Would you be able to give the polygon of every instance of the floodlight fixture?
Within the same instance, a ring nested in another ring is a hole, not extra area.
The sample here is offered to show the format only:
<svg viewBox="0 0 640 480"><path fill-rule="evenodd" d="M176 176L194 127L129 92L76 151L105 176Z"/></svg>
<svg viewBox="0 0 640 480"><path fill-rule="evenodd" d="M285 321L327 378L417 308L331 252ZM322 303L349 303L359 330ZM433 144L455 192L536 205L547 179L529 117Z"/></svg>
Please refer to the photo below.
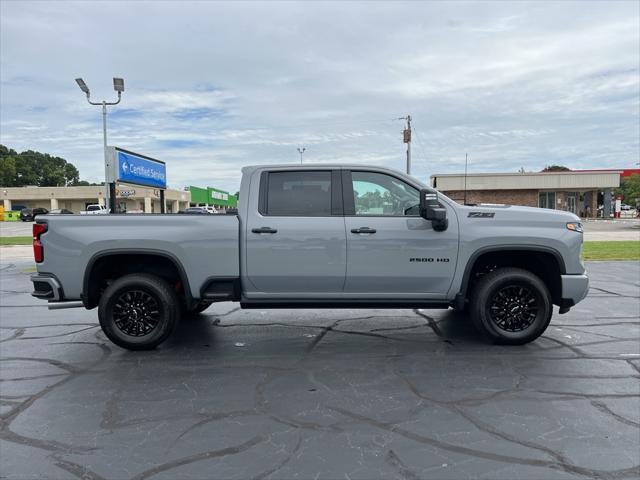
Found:
<svg viewBox="0 0 640 480"><path fill-rule="evenodd" d="M91 94L88 87L82 78L76 78L75 80L81 90L87 95Z"/></svg>
<svg viewBox="0 0 640 480"><path fill-rule="evenodd" d="M113 82L114 90L120 94L120 93L124 92L124 81L122 78L118 78L114 77Z"/></svg>
<svg viewBox="0 0 640 480"><path fill-rule="evenodd" d="M115 186L115 182L111 180L110 168L107 145L107 129L106 124L107 110L107 106L111 106L119 104L121 100L121 96L124 89L124 79L113 77L113 83L114 89L117 93L117 100L110 102L103 100L98 102L91 100L89 89L82 78L76 78L75 80L79 87L86 95L87 102L92 105L102 106L103 128L104 162L105 168L105 190L104 197L110 209L110 213L116 213L115 202L116 195Z"/></svg>

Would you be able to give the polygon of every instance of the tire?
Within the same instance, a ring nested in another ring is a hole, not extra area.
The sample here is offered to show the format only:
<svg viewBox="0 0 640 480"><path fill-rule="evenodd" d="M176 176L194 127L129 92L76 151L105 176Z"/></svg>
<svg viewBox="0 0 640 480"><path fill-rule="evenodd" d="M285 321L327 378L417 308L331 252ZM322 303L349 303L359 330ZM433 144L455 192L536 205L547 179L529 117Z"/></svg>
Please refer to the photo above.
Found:
<svg viewBox="0 0 640 480"><path fill-rule="evenodd" d="M550 322L553 311L552 299L548 289L541 279L532 273L522 269L509 267L495 270L483 276L476 285L472 293L469 309L473 323L478 330L487 335L496 343L514 345L521 345L532 341L539 337L546 329Z"/></svg>
<svg viewBox="0 0 640 480"><path fill-rule="evenodd" d="M179 303L175 292L167 282L156 276L147 274L131 274L117 279L108 287L100 298L98 313L100 324L105 335L114 343L123 348L131 350L149 350L155 348L169 337L176 327L179 317Z"/></svg>

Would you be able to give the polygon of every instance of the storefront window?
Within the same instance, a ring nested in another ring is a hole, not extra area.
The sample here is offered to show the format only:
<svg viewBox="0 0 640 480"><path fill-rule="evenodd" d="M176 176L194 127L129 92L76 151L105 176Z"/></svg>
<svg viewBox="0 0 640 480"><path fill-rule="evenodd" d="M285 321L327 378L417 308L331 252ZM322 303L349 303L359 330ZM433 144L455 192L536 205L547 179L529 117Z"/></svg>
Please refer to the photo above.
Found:
<svg viewBox="0 0 640 480"><path fill-rule="evenodd" d="M539 192L539 207L542 208L555 209L555 192Z"/></svg>

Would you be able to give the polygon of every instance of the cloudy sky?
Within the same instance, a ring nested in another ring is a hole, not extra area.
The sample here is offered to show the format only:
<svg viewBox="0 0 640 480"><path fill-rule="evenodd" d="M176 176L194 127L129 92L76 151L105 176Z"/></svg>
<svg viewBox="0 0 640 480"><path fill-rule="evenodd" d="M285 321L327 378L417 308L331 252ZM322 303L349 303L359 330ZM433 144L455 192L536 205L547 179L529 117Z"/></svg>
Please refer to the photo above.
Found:
<svg viewBox="0 0 640 480"><path fill-rule="evenodd" d="M127 84L122 103L109 111L109 143L167 161L170 186L209 185L235 191L239 185L240 167L247 164L299 162L297 147L305 146L304 162L345 162L374 163L404 170L403 116L410 113L414 120L414 175L424 180L432 173L461 172L466 151L470 156L470 172L538 170L551 163L577 168L632 167L640 160L640 1L610 2L385 2L151 2L135 1L37 2L1 0L0 5L0 143L18 150L34 149L64 157L78 167L83 179L99 181L103 178L101 108L88 105L73 79L82 75L96 100L115 98L110 78L121 75Z"/></svg>

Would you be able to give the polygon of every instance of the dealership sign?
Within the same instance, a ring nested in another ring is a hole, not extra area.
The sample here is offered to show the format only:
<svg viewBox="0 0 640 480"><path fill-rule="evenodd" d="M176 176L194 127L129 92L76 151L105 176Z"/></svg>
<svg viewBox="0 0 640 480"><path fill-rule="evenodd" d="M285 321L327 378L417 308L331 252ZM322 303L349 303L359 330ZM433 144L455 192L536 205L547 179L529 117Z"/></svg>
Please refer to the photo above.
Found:
<svg viewBox="0 0 640 480"><path fill-rule="evenodd" d="M116 147L108 147L108 162L112 177L111 181L117 181L144 186L166 189L166 166L164 162L142 155Z"/></svg>

